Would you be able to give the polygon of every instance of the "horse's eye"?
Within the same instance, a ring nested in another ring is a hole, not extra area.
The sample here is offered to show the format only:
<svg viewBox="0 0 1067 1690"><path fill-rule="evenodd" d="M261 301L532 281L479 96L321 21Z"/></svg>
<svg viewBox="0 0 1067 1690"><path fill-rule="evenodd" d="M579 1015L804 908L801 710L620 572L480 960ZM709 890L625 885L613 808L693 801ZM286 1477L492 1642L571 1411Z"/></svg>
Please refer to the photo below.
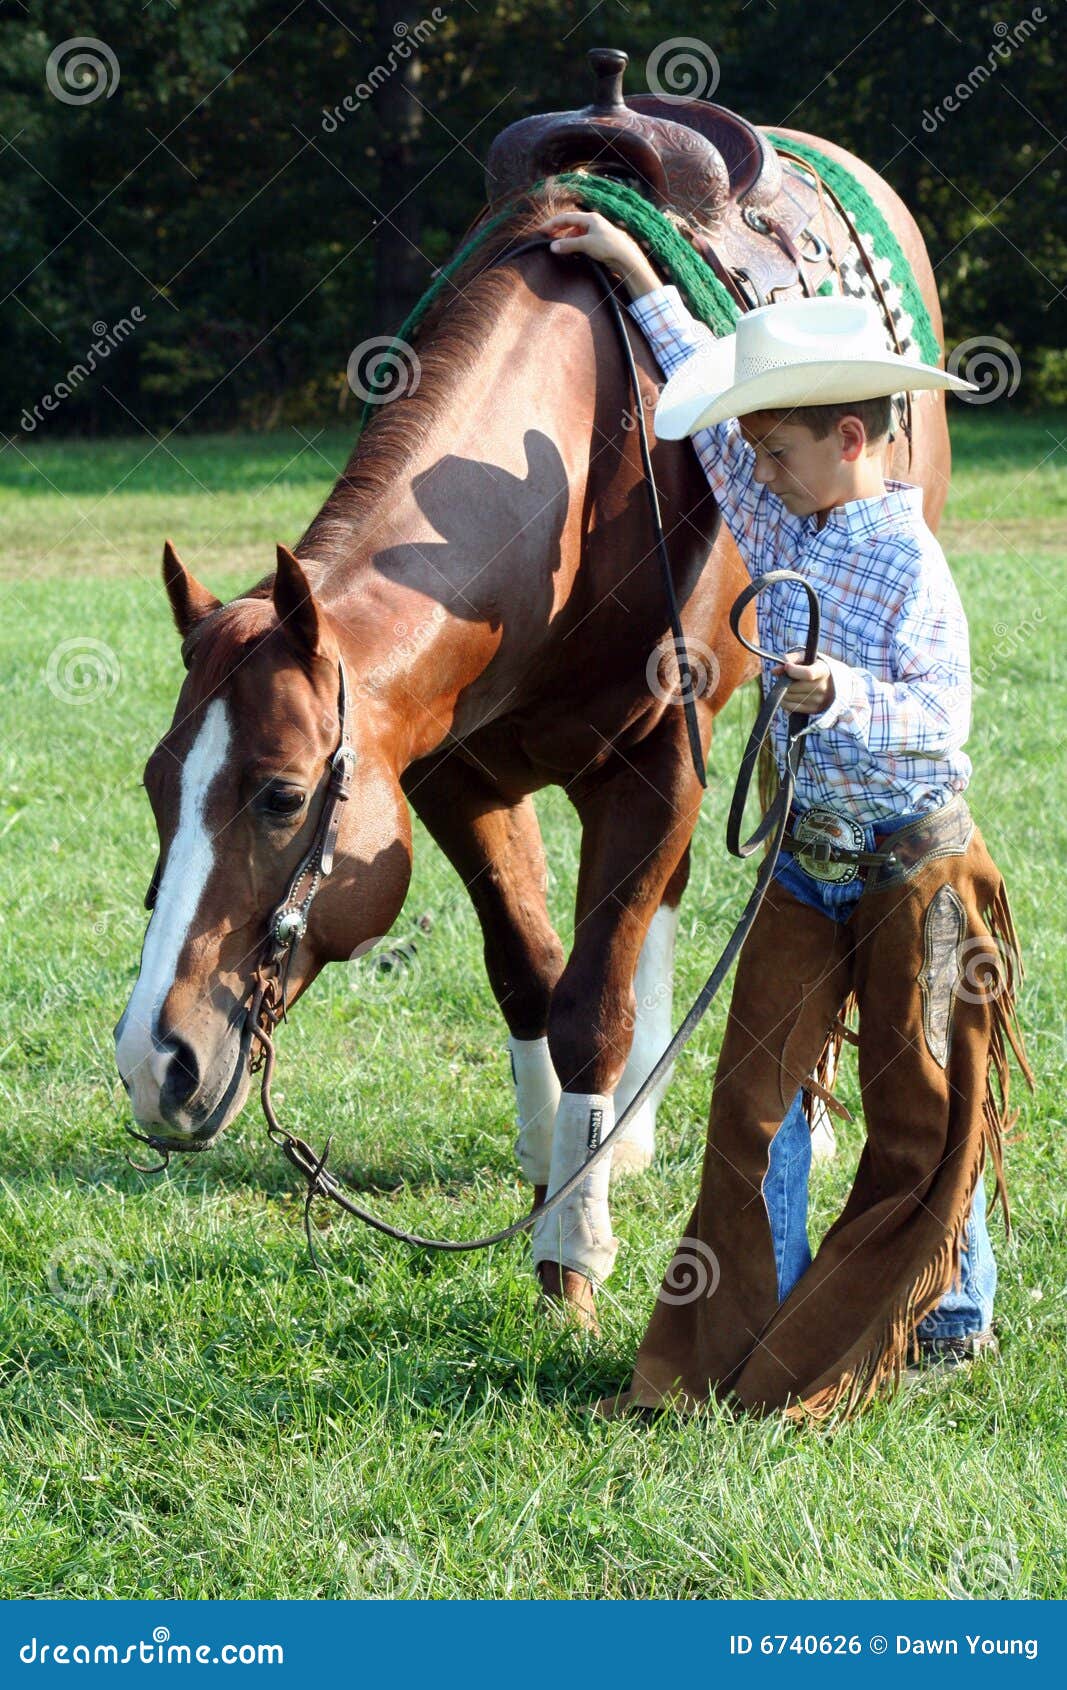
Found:
<svg viewBox="0 0 1067 1690"><path fill-rule="evenodd" d="M299 789L288 787L270 787L265 791L262 802L264 810L270 815L287 817L297 814L303 807L306 801L306 794Z"/></svg>

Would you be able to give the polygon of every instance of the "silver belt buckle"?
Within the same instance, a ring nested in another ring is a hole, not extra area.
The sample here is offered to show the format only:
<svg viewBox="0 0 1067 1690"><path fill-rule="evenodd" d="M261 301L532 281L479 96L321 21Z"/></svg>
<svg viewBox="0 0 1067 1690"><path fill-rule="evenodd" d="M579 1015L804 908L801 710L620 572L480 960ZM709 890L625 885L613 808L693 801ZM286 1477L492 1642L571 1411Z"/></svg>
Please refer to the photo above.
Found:
<svg viewBox="0 0 1067 1690"><path fill-rule="evenodd" d="M842 884L852 882L859 875L859 864L829 860L828 848L832 846L848 850L860 851L864 850L864 830L861 825L827 807L812 807L801 816L792 830L796 839L813 844L813 853L793 852L796 860L808 874L817 880Z"/></svg>

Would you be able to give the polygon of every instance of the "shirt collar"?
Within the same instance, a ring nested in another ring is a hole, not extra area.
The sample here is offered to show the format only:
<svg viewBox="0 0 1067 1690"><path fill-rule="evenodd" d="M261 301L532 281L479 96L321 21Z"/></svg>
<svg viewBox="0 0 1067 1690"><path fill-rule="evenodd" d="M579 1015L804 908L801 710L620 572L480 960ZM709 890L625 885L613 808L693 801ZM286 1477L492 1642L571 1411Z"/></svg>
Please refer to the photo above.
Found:
<svg viewBox="0 0 1067 1690"><path fill-rule="evenodd" d="M852 500L831 509L821 532L836 530L855 538L870 537L888 528L897 526L902 518L909 522L922 518L923 491L920 487L897 480L886 480L884 494L869 498ZM815 517L808 519L814 525Z"/></svg>

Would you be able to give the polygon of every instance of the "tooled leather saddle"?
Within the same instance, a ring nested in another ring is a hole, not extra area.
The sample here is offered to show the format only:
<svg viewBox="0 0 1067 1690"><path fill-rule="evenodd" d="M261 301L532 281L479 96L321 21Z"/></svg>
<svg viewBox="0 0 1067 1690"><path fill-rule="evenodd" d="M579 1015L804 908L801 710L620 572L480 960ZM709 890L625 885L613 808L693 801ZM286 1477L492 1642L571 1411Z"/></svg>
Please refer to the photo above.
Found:
<svg viewBox="0 0 1067 1690"><path fill-rule="evenodd" d="M583 170L624 180L644 191L655 206L670 215L744 311L796 292L812 294L831 271L833 254L814 224L826 231L830 208L824 204L809 171L783 162L764 134L744 118L722 106L701 99L654 93L623 97L622 82L629 55L619 50L599 48L588 53L595 81L593 103L575 111L526 117L508 126L494 140L487 156L486 179L490 207L546 176L563 171Z"/></svg>

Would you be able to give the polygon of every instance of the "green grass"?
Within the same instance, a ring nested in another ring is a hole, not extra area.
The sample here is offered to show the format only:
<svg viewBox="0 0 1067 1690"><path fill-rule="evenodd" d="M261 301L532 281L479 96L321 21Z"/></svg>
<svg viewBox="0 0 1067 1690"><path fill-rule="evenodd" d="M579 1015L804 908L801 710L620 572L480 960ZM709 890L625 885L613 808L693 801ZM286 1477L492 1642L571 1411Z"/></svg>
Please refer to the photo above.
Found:
<svg viewBox="0 0 1067 1690"><path fill-rule="evenodd" d="M995 1225L1002 1360L941 1388L900 1398L833 1432L810 1433L714 1413L700 1422L588 1426L579 1405L625 1381L663 1269L696 1191L712 1071L725 1009L719 1003L687 1052L662 1110L655 1168L615 1196L620 1251L597 1342L555 1329L539 1314L523 1241L476 1257L420 1257L348 1222L321 1234L331 1273L322 1283L305 1263L294 1175L266 1139L254 1102L216 1150L151 1181L123 1162L124 1096L114 1070L111 1029L135 975L155 836L139 781L144 756L169 718L182 668L156 572L165 532L216 592L233 592L270 567L274 539L295 540L346 454L349 436L171 439L168 453L140 441L10 446L0 457L2 547L3 947L0 1410L1 1596L827 1596L1064 1595L1065 1504L1063 1099L1065 971L1063 753L1067 714L1059 645L1065 485L1054 417L1000 421L956 408L956 481L942 534L970 616L976 671L973 807L1010 884L1029 971L1021 1009L1040 1083L1009 1154L1017 1237ZM434 913L414 966L377 984L368 971L327 970L281 1037L280 1112L316 1142L336 1129L338 1162L397 1223L455 1236L502 1225L520 1211L503 1025L485 980L477 921L453 871L416 825L415 877L397 935ZM744 699L724 714L683 917L676 1004L690 1002L742 902L750 874L724 854L724 805L751 705ZM562 936L569 935L578 835L566 801L553 791L538 798L551 862L551 902ZM857 1122L837 1164L814 1178L815 1226L837 1212L861 1138ZM97 681L72 703L65 641L96 641Z"/></svg>

